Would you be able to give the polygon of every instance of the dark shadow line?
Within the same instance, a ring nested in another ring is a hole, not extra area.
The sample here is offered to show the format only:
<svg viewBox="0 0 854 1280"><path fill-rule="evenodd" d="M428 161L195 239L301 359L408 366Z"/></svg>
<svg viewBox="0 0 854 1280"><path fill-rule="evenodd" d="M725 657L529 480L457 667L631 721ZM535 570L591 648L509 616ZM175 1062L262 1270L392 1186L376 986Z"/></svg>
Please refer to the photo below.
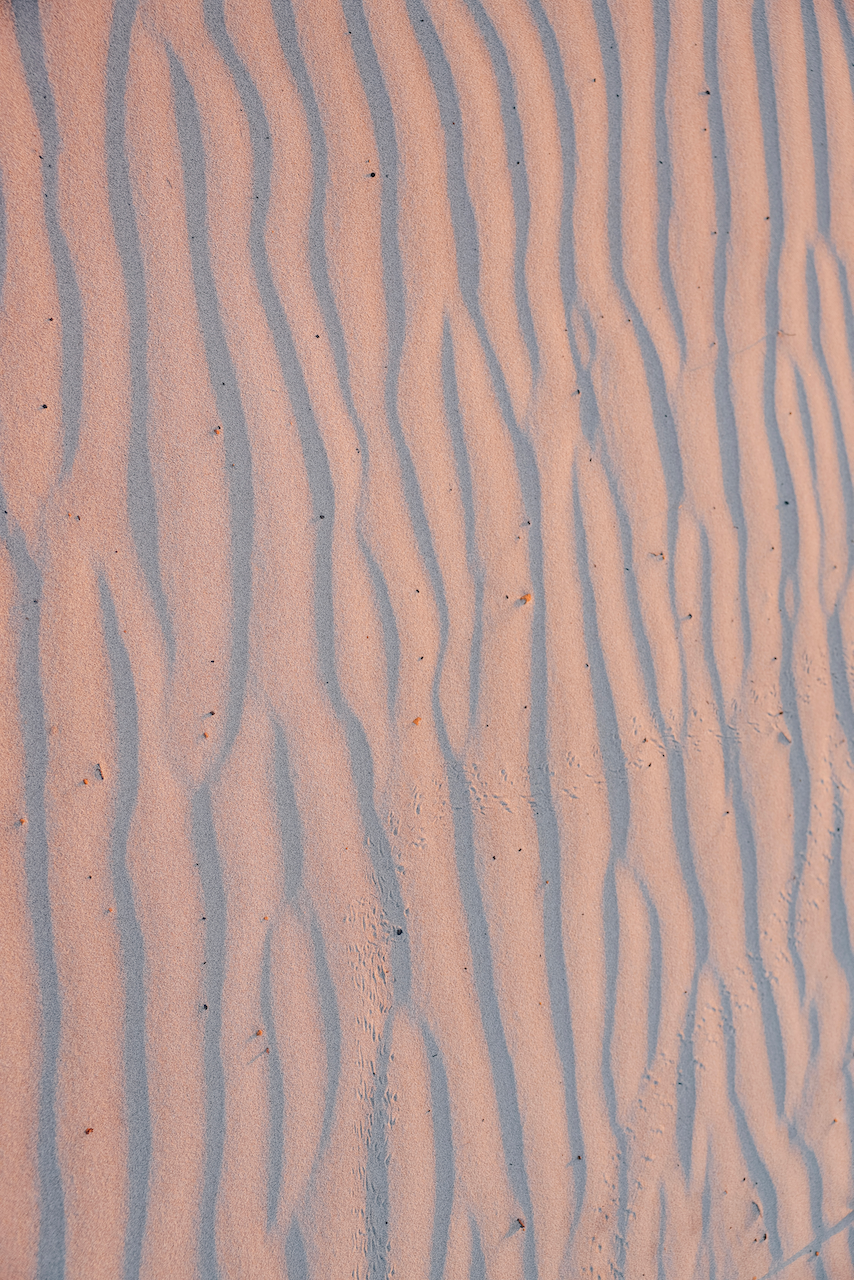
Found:
<svg viewBox="0 0 854 1280"><path fill-rule="evenodd" d="M487 1280L485 1259L479 1230L475 1219L470 1216L471 1246L471 1255L468 1280Z"/></svg>
<svg viewBox="0 0 854 1280"><path fill-rule="evenodd" d="M852 550L854 546L854 486L851 481L854 470L844 434L841 429L841 414L838 423L837 441L846 507L846 536L847 558L845 586L840 592L840 600L851 582L854 557ZM829 247L835 264L842 302L847 350L850 364L854 365L854 308L845 264L833 245ZM839 402L834 395L835 412L839 414Z"/></svg>
<svg viewBox="0 0 854 1280"><path fill-rule="evenodd" d="M786 724L790 732L789 763L793 809L792 854L793 872L788 882L788 946L802 1002L806 994L806 972L798 944L797 929L798 901L808 854L812 792L810 773L799 712L799 698L794 666L795 655L794 648L795 623L802 606L798 577L794 567L789 575L784 574L780 583L779 600L783 637L780 671L781 700L786 710ZM794 606L791 617L786 606L786 587L788 582L793 588ZM802 413L807 414L806 404L802 404Z"/></svg>
<svg viewBox="0 0 854 1280"><path fill-rule="evenodd" d="M550 714L548 694L549 680L547 649L548 608L545 585L541 487L533 452L520 435L518 454L526 458L528 480L525 507L529 514L528 535L529 561L534 598L531 631L531 676L529 698L528 768L531 794L531 810L536 826L541 880L544 886L543 905L543 946L553 1034L560 1062L570 1149L579 1150L583 1144L577 1098L569 982L564 944L562 905L564 897L561 838L552 792L552 771L549 758ZM586 1180L586 1171L579 1173L574 1170L577 1212L581 1205L581 1190ZM532 1218L530 1231L526 1232L525 1251L536 1245L538 1223Z"/></svg>
<svg viewBox="0 0 854 1280"><path fill-rule="evenodd" d="M683 365L687 357L687 337L670 264L669 241L670 224L673 214L672 171L667 113L667 83L669 68L671 33L670 7L666 0L653 0L653 29L655 48L654 112L657 160L656 175L658 214L657 233L657 255L662 286L679 346ZM608 79L606 63L606 84Z"/></svg>
<svg viewBox="0 0 854 1280"><path fill-rule="evenodd" d="M146 1051L145 956L143 934L135 906L136 896L127 863L127 845L139 790L139 752L138 707L131 663L122 635L112 594L102 573L98 582L104 639L110 668L115 714L117 750L114 822L111 834L111 872L122 963L125 1011L124 1058L128 1132L128 1184L129 1196L125 1242L124 1278L130 1280L139 1277L147 1215L152 1142Z"/></svg>
<svg viewBox="0 0 854 1280"><path fill-rule="evenodd" d="M41 606L43 581L39 568L29 554L20 528L7 518L6 494L0 494L3 503L2 532L9 550L21 604L27 601L16 665L25 764L26 842L24 853L28 912L32 925L39 994L42 1061L39 1089L37 1155L39 1186L39 1225L36 1273L38 1280L54 1280L65 1275L66 1235L64 1191L56 1140L57 1104L56 1096L61 1024L61 996L54 949L54 935L49 885L45 793L48 758L44 703L40 675Z"/></svg>
<svg viewBox="0 0 854 1280"><path fill-rule="evenodd" d="M47 72L38 3L31 0L12 0L15 27L29 93L41 136L43 151L40 156L47 236L56 277L60 311L62 348L59 416L62 427L62 450L61 479L70 474L79 444L82 408L84 348L81 293L67 241L60 222L58 210L58 160L62 147L56 116L55 102Z"/></svg>
<svg viewBox="0 0 854 1280"><path fill-rule="evenodd" d="M204 783L193 795L191 805L192 843L197 857L205 917L204 995L208 1008L204 1028L205 1088L205 1166L199 1213L199 1266L206 1280L215 1280L219 1273L216 1249L216 1205L223 1165L225 1118L225 1076L221 1053L222 1009L227 931L226 902L209 785Z"/></svg>
<svg viewBox="0 0 854 1280"><path fill-rule="evenodd" d="M269 1233L274 1229L284 1170L285 1156L284 1146L285 1136L284 1113L285 1109L284 1080L279 1043L273 1009L273 985L271 943L271 932L268 927L265 938L260 978L260 1008L263 1025L267 1030L269 1055L268 1078L268 1102L269 1113L268 1131L267 1194L266 1229Z"/></svg>
<svg viewBox="0 0 854 1280"><path fill-rule="evenodd" d="M721 677L714 646L715 623L719 620L714 617L712 587L712 552L708 533L704 524L700 524L700 620L701 632L704 661L710 682L724 769L724 782L726 794L731 792L733 783L733 764L730 738L735 738L735 732L731 734L726 715L726 706Z"/></svg>
<svg viewBox="0 0 854 1280"><path fill-rule="evenodd" d="M667 1205L664 1185L661 1184L659 1190L659 1234L656 1260L657 1264L656 1280L667 1280L665 1261L665 1251L667 1236Z"/></svg>
<svg viewBox="0 0 854 1280"><path fill-rule="evenodd" d="M810 475L820 531L821 545L823 550L824 538L824 521L819 497L815 438L812 425L812 418L804 378L800 368L797 364L793 364L793 374L801 427L809 461Z"/></svg>
<svg viewBox="0 0 854 1280"><path fill-rule="evenodd" d="M160 570L158 515L148 436L149 389L147 359L148 331L148 309L141 247L132 195L126 146L126 91L131 33L136 14L137 0L115 0L106 69L106 145L107 191L115 241L124 280L129 322L130 412L127 476L127 510L132 539L165 642L170 669L175 661L175 637Z"/></svg>
<svg viewBox="0 0 854 1280"><path fill-rule="evenodd" d="M427 65L443 128L447 173L447 191L456 251L457 278L462 296L480 336L483 324L478 303L480 276L480 251L476 220L466 181L460 104L449 63L429 12L421 0L405 0L408 18Z"/></svg>
<svg viewBox="0 0 854 1280"><path fill-rule="evenodd" d="M812 1227L818 1236L821 1232L824 1226L822 1208L824 1187L819 1162L812 1148L798 1129L796 1123L790 1121L788 1128L791 1147L801 1155L807 1173ZM810 1009L811 1037L812 1041L809 1065L812 1071L816 1070L819 1047L819 1036L817 1012L814 1002ZM823 1260L819 1258L813 1262L816 1280L828 1280L827 1272Z"/></svg>
<svg viewBox="0 0 854 1280"><path fill-rule="evenodd" d="M849 1232L854 1224L854 1209L831 1227L824 1230L817 1237L796 1253L785 1259L780 1260L759 1279L762 1280L770 1280L774 1277L780 1275L788 1266L804 1257L815 1254L816 1245L821 1245L840 1232L848 1228Z"/></svg>
<svg viewBox="0 0 854 1280"><path fill-rule="evenodd" d="M289 1228L285 1242L285 1254L288 1280L310 1280L309 1270L304 1241L297 1219L294 1217Z"/></svg>
<svg viewBox="0 0 854 1280"><path fill-rule="evenodd" d="M375 1070L371 1085L369 1128L365 1136L365 1178L366 1188L365 1211L365 1228L367 1240L368 1280L386 1280L391 1273L390 1262L389 1220L387 1216L390 1204L388 1135L390 1114L390 1101L388 1089L388 1075L391 1046L393 1042L393 1027L396 1009L390 1011L383 1034L378 1038Z"/></svg>
<svg viewBox="0 0 854 1280"><path fill-rule="evenodd" d="M736 765L733 771L732 793L731 798L740 858L744 899L744 922L747 956L760 1001L762 1023L777 1116L783 1117L786 1089L786 1062L783 1034L771 979L764 966L760 937L759 908L759 873L755 834L744 792L740 747L736 744Z"/></svg>
<svg viewBox="0 0 854 1280"><path fill-rule="evenodd" d="M313 173L312 197L309 218L309 263L312 282L324 320L346 409L359 436L359 443L364 456L367 449L363 428L352 397L349 361L344 334L330 282L326 250L325 218L326 196L329 184L328 149L315 89L307 69L300 45L291 0L273 0L273 14L282 53L291 73L302 103L310 138Z"/></svg>
<svg viewBox="0 0 854 1280"><path fill-rule="evenodd" d="M845 736L849 758L854 759L854 706L846 661L846 644L842 631L840 617L841 603L836 606L827 623L829 665L836 715Z"/></svg>
<svg viewBox="0 0 854 1280"><path fill-rule="evenodd" d="M847 72L849 79L849 90L854 97L854 32L844 8L843 0L833 0L836 15L839 26L840 37L845 51L845 59Z"/></svg>
<svg viewBox="0 0 854 1280"><path fill-rule="evenodd" d="M845 515L846 545L848 556L846 568L846 584L850 576L851 548L854 543L854 487L849 459L847 453L839 406L839 400L827 360L821 336L822 313L820 288L816 270L814 248L810 246L807 252L807 298L812 347L821 373L830 406L841 491ZM843 301L847 332L851 321L850 302L837 258L833 254L833 261L838 273L837 279ZM825 523L821 506L821 489L818 482L816 465L813 460L813 478L816 501L824 532ZM815 450L810 430L809 442L812 460Z"/></svg>
<svg viewBox="0 0 854 1280"><path fill-rule="evenodd" d="M793 483L776 413L775 392L777 367L776 344L772 342L765 345L764 400L766 434L774 468L780 514L781 568L778 602L782 625L782 652L779 656L781 692L792 737L790 768L793 795L794 821L792 857L796 886L802 875L809 818L809 783L801 731L797 713L797 696L792 663L793 625L786 604L786 586L791 581L795 597L795 617L800 606L797 578L799 551L799 531ZM776 333L780 327L779 273L782 250L784 219L778 114L767 21L762 0L754 0L752 24L770 210L769 270L766 280L766 332ZM796 887L790 897L788 946L800 993L803 998L805 978L794 931L797 904Z"/></svg>
<svg viewBox="0 0 854 1280"><path fill-rule="evenodd" d="M616 890L616 864L625 861L631 817L631 802L626 765L621 743L615 703L599 632L598 615L577 476L573 473L573 515L582 606L582 625L589 664L598 738L606 780L611 836L611 846L601 905L605 946L606 1004L601 1063L602 1078L610 1122L619 1152L618 1194L619 1214L616 1235L623 1243L618 1245L619 1256L625 1251L628 1205L628 1140L618 1118L616 1089L611 1060L611 1055L615 1026L619 954L619 912Z"/></svg>
<svg viewBox="0 0 854 1280"><path fill-rule="evenodd" d="M718 0L704 0L704 69L709 90L708 115L715 202L716 241L714 267L714 315L717 351L714 381L716 420L724 490L732 522L737 532L738 552L739 608L743 648L743 669L749 666L752 642L747 583L747 527L741 489L741 460L732 394L731 356L725 320L726 297L729 280L727 252L732 222L732 195L727 158L727 142L723 113L718 67Z"/></svg>
<svg viewBox="0 0 854 1280"><path fill-rule="evenodd" d="M700 1274L699 1257L704 1245L707 1251L708 1263L708 1280L717 1280L717 1270L712 1241L711 1228L711 1167L712 1161L711 1144L709 1144L702 1197L702 1226L701 1239L698 1245L697 1267L695 1269L695 1274Z"/></svg>
<svg viewBox="0 0 854 1280"><path fill-rule="evenodd" d="M718 976L717 983L722 1005L727 1083L727 1092L742 1152L749 1175L759 1190L764 1207L764 1215L768 1230L768 1243L772 1256L776 1259L781 1256L782 1250L778 1225L778 1199L773 1181L757 1149L739 1098L736 1083L736 1048L731 997L723 981Z"/></svg>
<svg viewBox="0 0 854 1280"><path fill-rule="evenodd" d="M585 413L585 408L594 398L590 371L595 353L595 334L586 311L579 300L575 258L574 227L573 223L576 177L579 161L575 135L574 114L558 42L542 6L541 0L529 0L529 8L539 33L550 74L557 114L563 166L563 196L562 200L559 267L566 333L579 385L575 394L581 395L581 421L585 439L593 445L599 420ZM571 319L573 312L585 329L585 337L591 354L589 359L583 359Z"/></svg>
<svg viewBox="0 0 854 1280"><path fill-rule="evenodd" d="M0 171L0 308L6 309L3 300L3 296L5 289L8 262L7 257L7 244L8 238L6 204L2 171Z"/></svg>
<svg viewBox="0 0 854 1280"><path fill-rule="evenodd" d="M514 253L514 286L517 316L521 333L526 346L535 383L540 370L540 355L531 309L525 268L531 213L531 206L521 124L517 110L515 84L506 50L480 0L464 0L475 20L491 61L499 94L502 124L504 132L506 160L511 182L516 237Z"/></svg>
<svg viewBox="0 0 854 1280"><path fill-rule="evenodd" d="M477 546L474 490L459 396L455 354L447 315L443 327L442 352L442 380L445 414L453 451L457 481L462 503L465 535L465 556L473 584L474 604L474 622L469 662L469 729L475 724L479 700L483 634L484 567Z"/></svg>
<svg viewBox="0 0 854 1280"><path fill-rule="evenodd" d="M308 924L311 936L315 969L317 977L319 1002L324 1031L324 1040L327 1062L327 1086L322 1123L313 1165L315 1172L329 1144L341 1074L341 1024L336 991L329 969L322 933L316 914L308 904L300 913Z"/></svg>
<svg viewBox="0 0 854 1280"><path fill-rule="evenodd" d="M781 582L779 606L783 622L783 649L780 666L781 692L783 704L786 709L786 723L790 733L789 764L793 805L793 826L792 847L793 873L789 881L788 916L788 946L802 1001L806 993L806 975L797 940L798 900L807 859L812 793L809 766L798 708L799 702L794 667L794 622L802 606L797 575L793 572L789 579L794 589L794 611L790 620L785 604L786 576Z"/></svg>
<svg viewBox="0 0 854 1280"><path fill-rule="evenodd" d="M697 1099L696 1060L694 1052L694 1042L700 969L697 965L689 993L689 997L684 1028L682 1033L677 1068L676 1127L676 1144L686 1183L692 1178L693 1141Z"/></svg>
<svg viewBox="0 0 854 1280"><path fill-rule="evenodd" d="M818 233L822 236L829 236L831 207L828 142L822 53L815 11L816 0L801 0L801 11L811 136L814 166L814 176Z"/></svg>
<svg viewBox="0 0 854 1280"><path fill-rule="evenodd" d="M274 741L274 772L277 813L282 843L282 860L285 897L295 908L298 904L303 885L304 845L304 832L295 793L287 739L279 721L271 707L270 712Z"/></svg>
<svg viewBox="0 0 854 1280"><path fill-rule="evenodd" d="M513 1191L530 1217L531 1213L530 1195L525 1170L522 1130L515 1076L502 1022L495 984L495 969L481 890L476 871L470 785L464 769L453 753L441 716L438 691L434 684L433 706L439 740L447 769L449 797L453 816L454 838L460 895L467 922L474 981L489 1060L508 1175Z"/></svg>
<svg viewBox="0 0 854 1280"><path fill-rule="evenodd" d="M252 595L252 559L254 512L251 450L247 425L229 348L225 337L209 252L204 141L195 93L175 51L167 44L172 86L174 117L179 140L183 173L187 230L197 310L206 353L209 381L215 397L219 419L224 427L225 477L229 492L232 603L229 698L219 768L231 752L241 720L248 673L249 653L248 632Z"/></svg>
<svg viewBox="0 0 854 1280"><path fill-rule="evenodd" d="M640 882L640 888L645 904L648 917L650 941L650 975L648 987L647 1048L647 1071L651 1070L658 1043L661 1018L662 995L663 955L659 914L646 883Z"/></svg>
<svg viewBox="0 0 854 1280"><path fill-rule="evenodd" d="M445 1270L455 1183L455 1167L448 1081L441 1052L426 1023L422 1022L420 1027L428 1060L435 1169L435 1203L430 1260L430 1280L442 1280Z"/></svg>
<svg viewBox="0 0 854 1280"><path fill-rule="evenodd" d="M836 824L832 837L830 865L828 871L828 883L831 945L835 957L844 975L848 987L849 1009L845 1052L850 1059L854 1042L854 949L852 943L851 922L843 890L842 875L845 813L839 785L834 781L834 813ZM854 1114L854 1091L849 1073L845 1071L845 1110L849 1131ZM850 1156L849 1171L854 1171L854 1150Z"/></svg>

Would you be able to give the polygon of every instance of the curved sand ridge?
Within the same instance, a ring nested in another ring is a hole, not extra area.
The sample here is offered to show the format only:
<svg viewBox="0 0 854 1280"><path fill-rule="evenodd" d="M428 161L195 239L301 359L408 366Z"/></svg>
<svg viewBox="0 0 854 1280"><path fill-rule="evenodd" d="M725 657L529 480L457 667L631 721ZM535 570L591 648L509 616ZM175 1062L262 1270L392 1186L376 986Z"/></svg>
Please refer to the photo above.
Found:
<svg viewBox="0 0 854 1280"><path fill-rule="evenodd" d="M854 308L854 13L847 0L672 0L134 0L0 4L0 481L2 485L0 762L2 766L0 1276L464 1279L850 1277L854 1272L851 1106L854 543Z"/></svg>

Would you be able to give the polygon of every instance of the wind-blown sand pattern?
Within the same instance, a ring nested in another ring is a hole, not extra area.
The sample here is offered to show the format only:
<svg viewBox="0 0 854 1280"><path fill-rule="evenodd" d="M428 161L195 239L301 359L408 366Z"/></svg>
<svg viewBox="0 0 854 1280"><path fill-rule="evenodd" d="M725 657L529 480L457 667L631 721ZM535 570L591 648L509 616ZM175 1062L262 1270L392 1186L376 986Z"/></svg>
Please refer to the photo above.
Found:
<svg viewBox="0 0 854 1280"><path fill-rule="evenodd" d="M0 880L0 1277L486 1280L849 1278L854 1274L853 1033L854 824L854 6L847 0L1 0L0 12L0 484L0 746L3 870Z"/></svg>

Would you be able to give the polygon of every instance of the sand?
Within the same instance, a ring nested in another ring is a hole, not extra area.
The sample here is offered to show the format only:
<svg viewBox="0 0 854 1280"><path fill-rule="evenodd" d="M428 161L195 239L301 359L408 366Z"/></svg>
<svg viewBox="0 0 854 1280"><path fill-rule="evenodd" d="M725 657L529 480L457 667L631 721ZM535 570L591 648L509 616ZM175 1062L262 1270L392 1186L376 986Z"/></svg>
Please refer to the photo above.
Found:
<svg viewBox="0 0 854 1280"><path fill-rule="evenodd" d="M854 482L854 8L843 0L74 0L0 0L0 838L0 1280L274 1280L612 1280L848 1280L854 1273L854 949Z"/></svg>

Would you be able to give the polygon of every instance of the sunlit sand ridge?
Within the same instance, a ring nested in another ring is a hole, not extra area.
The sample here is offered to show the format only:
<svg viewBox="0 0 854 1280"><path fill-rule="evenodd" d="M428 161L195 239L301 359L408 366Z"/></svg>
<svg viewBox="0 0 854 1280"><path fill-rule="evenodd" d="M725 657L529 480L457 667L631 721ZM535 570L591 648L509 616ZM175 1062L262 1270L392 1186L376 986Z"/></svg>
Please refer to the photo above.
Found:
<svg viewBox="0 0 854 1280"><path fill-rule="evenodd" d="M340 0L0 0L0 803L4 869L0 882L0 1279L291 1280L849 1279L854 1273L852 1022L854 882L854 484L854 7L841 0Z"/></svg>

